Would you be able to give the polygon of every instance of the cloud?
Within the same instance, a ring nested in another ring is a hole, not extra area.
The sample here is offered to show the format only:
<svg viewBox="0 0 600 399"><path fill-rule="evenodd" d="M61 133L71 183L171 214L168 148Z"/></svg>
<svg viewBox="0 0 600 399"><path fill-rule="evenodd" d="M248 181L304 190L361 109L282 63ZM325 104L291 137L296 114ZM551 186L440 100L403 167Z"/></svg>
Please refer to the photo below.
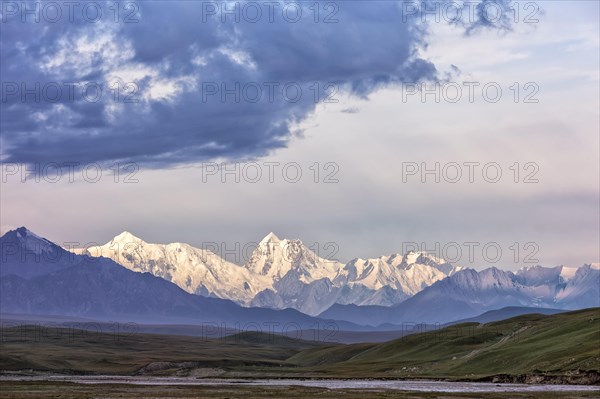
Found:
<svg viewBox="0 0 600 399"><path fill-rule="evenodd" d="M397 1L320 3L318 16L311 7L312 3L293 3L302 7L302 17L297 22L287 3L281 3L272 11L263 9L261 18L257 22L241 8L238 15L218 12L224 3L215 3L217 11L205 9L206 2L140 2L133 23L114 22L107 2L102 15L109 15L95 24L77 17L73 22L64 17L59 22L36 21L19 13L3 14L1 45L2 91L2 159L6 162L33 163L56 162L136 162L155 167L163 167L218 158L245 159L263 156L288 144L294 125L310 116L319 102L331 100L336 93L345 92L365 98L379 88L404 82L437 79L438 71L430 61L418 57L418 49L425 45L425 26L420 26L418 17L412 16L403 23L402 7Z"/></svg>

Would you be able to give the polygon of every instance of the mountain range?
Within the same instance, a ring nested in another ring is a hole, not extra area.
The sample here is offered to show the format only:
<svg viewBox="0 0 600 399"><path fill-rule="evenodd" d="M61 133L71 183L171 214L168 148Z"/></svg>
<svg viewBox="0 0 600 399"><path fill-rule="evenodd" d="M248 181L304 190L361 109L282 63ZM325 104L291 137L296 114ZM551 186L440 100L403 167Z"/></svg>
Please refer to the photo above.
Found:
<svg viewBox="0 0 600 399"><path fill-rule="evenodd" d="M293 309L277 310L262 308L244 308L229 300L205 297L188 293L169 281L151 274L134 272L107 258L74 254L22 227L0 236L1 259L0 266L0 312L15 314L52 315L87 317L103 320L149 323L188 323L240 329L249 324L259 328L272 328L307 329L319 325L324 325L327 321L311 317ZM361 329L349 323L337 323L338 327L350 330Z"/></svg>
<svg viewBox="0 0 600 399"><path fill-rule="evenodd" d="M322 258L297 239L281 239L271 232L259 242L246 263L240 266L224 259L207 249L199 249L183 243L157 244L148 243L128 232L118 235L104 245L75 250L79 254L107 257L133 271L147 272L172 282L190 293L231 300L241 305L278 309L293 308L309 315L318 315L336 303L344 304L389 306L402 302L433 283L455 273L461 269L425 253L409 253L404 256L397 254L371 259L355 259L346 264Z"/></svg>
<svg viewBox="0 0 600 399"><path fill-rule="evenodd" d="M475 316L484 312L509 306L565 309L569 310L600 306L600 268L598 264L589 264L576 268L569 268L562 266L551 268L538 266L522 269L516 272L504 271L494 267L478 271L471 269L465 269L433 284L400 304L389 307L375 306L360 307L336 304L318 316L349 321L365 325L379 325L384 323L399 324L408 322L442 324Z"/></svg>
<svg viewBox="0 0 600 399"><path fill-rule="evenodd" d="M262 321L317 323L332 319L348 330L360 329L359 325L391 329L407 323L444 324L508 306L557 309L561 310L600 306L600 268L598 264L588 264L578 268L562 266L550 268L539 266L524 268L516 272L506 271L493 267L479 271L454 265L424 252L412 252L367 259L356 258L345 264L319 257L299 240L281 239L271 232L259 242L247 262L241 265L229 262L207 249L199 249L184 243L156 244L148 243L128 232L117 235L105 245L68 251L22 227L0 237L2 260L0 264L1 312L88 316L151 322Z"/></svg>

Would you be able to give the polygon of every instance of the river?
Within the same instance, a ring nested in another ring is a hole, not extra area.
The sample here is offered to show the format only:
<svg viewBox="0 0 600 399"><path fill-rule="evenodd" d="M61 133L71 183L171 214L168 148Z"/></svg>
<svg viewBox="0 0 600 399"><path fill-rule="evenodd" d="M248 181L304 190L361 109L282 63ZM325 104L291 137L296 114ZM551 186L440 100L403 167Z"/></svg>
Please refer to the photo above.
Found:
<svg viewBox="0 0 600 399"><path fill-rule="evenodd" d="M419 392L533 392L596 391L600 394L600 386L572 385L529 384L506 384L417 380L366 380L354 379L350 380L330 379L203 379L184 377L148 377L124 376L1 376L0 381L40 381L71 382L83 384L120 384L143 385L217 385L286 386L295 386L318 387L333 389L343 388L414 391Z"/></svg>

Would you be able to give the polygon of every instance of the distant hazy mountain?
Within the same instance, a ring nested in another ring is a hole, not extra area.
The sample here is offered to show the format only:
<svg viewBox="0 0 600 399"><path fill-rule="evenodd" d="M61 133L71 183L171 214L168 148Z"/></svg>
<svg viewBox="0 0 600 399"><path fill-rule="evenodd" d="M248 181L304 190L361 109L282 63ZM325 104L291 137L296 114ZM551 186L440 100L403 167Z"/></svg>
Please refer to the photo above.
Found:
<svg viewBox="0 0 600 399"><path fill-rule="evenodd" d="M22 227L15 230L10 231L0 238L0 248L1 252L0 265L0 276L10 275L11 274L26 278L48 274L80 263L82 258L69 253L62 248L45 239L40 237L29 231L26 228Z"/></svg>
<svg viewBox="0 0 600 399"><path fill-rule="evenodd" d="M514 317L527 314L536 314L551 315L566 312L569 310L547 308L523 307L509 306L511 307L505 307L500 309L492 310L471 318L453 321L451 324L474 322L482 324L496 321L505 320Z"/></svg>
<svg viewBox="0 0 600 399"><path fill-rule="evenodd" d="M413 323L445 323L476 316L486 311L511 306L517 306L566 309L576 309L600 306L600 272L598 264L571 268L560 267L552 268L536 267L522 269L516 273L493 268L477 271L470 269L462 270L428 287L400 304L390 307L352 307L336 304L318 316L371 325Z"/></svg>
<svg viewBox="0 0 600 399"><path fill-rule="evenodd" d="M288 322L306 328L312 328L325 322L291 309L277 310L254 308L243 308L231 301L189 294L174 284L149 273L135 273L106 258L96 258L70 253L22 227L0 237L0 247L3 251L0 280L0 313L13 313L91 317L98 319L154 323L167 322L181 322L197 324L208 323L226 323L230 329L237 323L259 323L279 323L279 329ZM356 329L349 323L338 323L340 329Z"/></svg>
<svg viewBox="0 0 600 399"><path fill-rule="evenodd" d="M151 244L125 231L104 245L87 249L86 254L107 257L133 271L148 272L172 282L188 292L231 300L244 306L254 306L278 309L293 308L314 316L335 304L379 305L388 306L400 303L430 285L461 269L431 255L412 252L403 256L398 254L372 259L355 259L346 264L319 257L299 240L280 239L274 233L270 233L260 241L245 265L241 266L228 262L209 250L195 248L187 244L178 243L166 244Z"/></svg>

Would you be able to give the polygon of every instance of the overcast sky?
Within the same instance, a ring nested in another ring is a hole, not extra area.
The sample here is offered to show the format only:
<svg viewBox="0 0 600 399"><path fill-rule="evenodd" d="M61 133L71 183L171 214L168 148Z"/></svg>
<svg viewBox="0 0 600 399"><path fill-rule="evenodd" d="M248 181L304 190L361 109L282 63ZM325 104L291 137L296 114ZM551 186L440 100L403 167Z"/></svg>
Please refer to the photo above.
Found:
<svg viewBox="0 0 600 399"><path fill-rule="evenodd" d="M0 197L2 231L23 225L55 242L105 243L125 229L149 242L185 242L198 246L220 244L227 253L256 242L272 230L281 238L300 238L323 256L341 259L375 257L421 247L463 265L481 268L493 265L513 270L526 265L577 265L599 261L600 38L598 1L534 1L536 8L521 9L517 18L484 18L479 7L456 23L421 14L404 4L390 1L321 2L318 14L305 2L301 19L290 5L263 11L255 22L255 9L241 8L239 22L231 14L222 22L218 3L178 1L120 5L119 14L101 1L103 16L95 24L75 12L74 20L36 21L19 10L3 8L0 43L2 80L1 129L2 183ZM79 163L71 183L68 168L56 179L54 164ZM415 91L414 82L437 83L427 95ZM22 182L22 170L42 169L42 174ZM82 90L84 84L104 87L99 97ZM112 175L114 163L137 166L122 169L118 177ZM95 178L98 165L102 168L102 178ZM216 168L223 161L229 173Z"/></svg>

